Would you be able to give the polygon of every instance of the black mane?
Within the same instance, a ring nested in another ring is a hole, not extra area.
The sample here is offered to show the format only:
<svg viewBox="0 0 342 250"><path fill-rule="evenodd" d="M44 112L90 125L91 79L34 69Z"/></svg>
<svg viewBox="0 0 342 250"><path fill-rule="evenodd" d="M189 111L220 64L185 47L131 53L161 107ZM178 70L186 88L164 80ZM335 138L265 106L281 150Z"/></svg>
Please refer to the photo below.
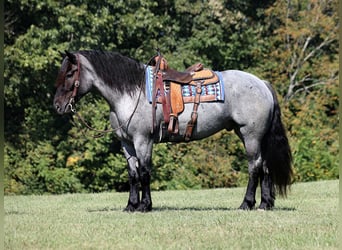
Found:
<svg viewBox="0 0 342 250"><path fill-rule="evenodd" d="M141 87L145 80L145 73L143 64L133 59L116 52L109 52L94 50L85 50L77 52L87 58L100 78L107 84L116 89L121 93L129 92L130 94L137 90L137 88Z"/></svg>

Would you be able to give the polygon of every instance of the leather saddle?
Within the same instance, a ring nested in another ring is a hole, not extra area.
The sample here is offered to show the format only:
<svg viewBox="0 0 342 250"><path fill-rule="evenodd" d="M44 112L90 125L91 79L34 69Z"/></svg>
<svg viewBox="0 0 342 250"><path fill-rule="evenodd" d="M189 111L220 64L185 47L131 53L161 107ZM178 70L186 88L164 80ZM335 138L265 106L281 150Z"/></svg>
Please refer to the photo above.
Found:
<svg viewBox="0 0 342 250"><path fill-rule="evenodd" d="M179 131L178 124L178 117L184 110L184 103L194 103L193 111L189 122L188 122L184 137L184 141L190 141L193 129L196 123L198 114L197 115L197 110L200 103L202 88L203 85L213 84L219 81L217 74L209 69L204 69L202 63L197 63L191 66L182 72L169 68L168 64L165 58L160 55L155 57L155 70L156 80L154 86L154 96L153 100L159 100L163 105L164 122L168 127L168 133L171 135L178 135ZM182 92L182 86L189 85L195 86L196 90L195 96L190 98L184 98ZM155 112L156 103L153 103L153 112ZM206 100L210 102L214 100ZM160 95L157 97L157 92ZM153 116L155 120L155 113Z"/></svg>

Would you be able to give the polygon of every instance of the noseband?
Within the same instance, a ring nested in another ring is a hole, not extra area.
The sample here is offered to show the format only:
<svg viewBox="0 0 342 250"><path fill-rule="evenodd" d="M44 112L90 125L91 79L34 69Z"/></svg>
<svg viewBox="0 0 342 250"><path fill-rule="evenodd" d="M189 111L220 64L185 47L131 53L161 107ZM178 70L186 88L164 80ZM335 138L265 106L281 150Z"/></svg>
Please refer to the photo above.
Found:
<svg viewBox="0 0 342 250"><path fill-rule="evenodd" d="M80 74L80 63L79 56L80 55L76 54L77 60L77 70L75 80L73 86L73 91L71 96L67 105L73 113L76 113L76 111L73 105L75 102L75 98L77 94L79 86L80 86L80 80L79 82Z"/></svg>

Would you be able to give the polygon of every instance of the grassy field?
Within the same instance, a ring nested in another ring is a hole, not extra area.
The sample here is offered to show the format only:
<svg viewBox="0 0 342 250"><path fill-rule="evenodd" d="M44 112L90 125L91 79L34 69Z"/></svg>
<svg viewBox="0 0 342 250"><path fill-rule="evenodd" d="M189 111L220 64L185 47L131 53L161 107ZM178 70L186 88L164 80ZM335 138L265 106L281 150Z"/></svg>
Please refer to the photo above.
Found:
<svg viewBox="0 0 342 250"><path fill-rule="evenodd" d="M276 199L276 208L272 211L240 211L236 209L240 204L246 188L219 189L188 191L175 191L153 192L154 211L146 214L122 212L128 197L127 193L80 194L50 196L5 196L5 249L292 249L337 249L338 207L338 187L338 180L294 184L288 199Z"/></svg>

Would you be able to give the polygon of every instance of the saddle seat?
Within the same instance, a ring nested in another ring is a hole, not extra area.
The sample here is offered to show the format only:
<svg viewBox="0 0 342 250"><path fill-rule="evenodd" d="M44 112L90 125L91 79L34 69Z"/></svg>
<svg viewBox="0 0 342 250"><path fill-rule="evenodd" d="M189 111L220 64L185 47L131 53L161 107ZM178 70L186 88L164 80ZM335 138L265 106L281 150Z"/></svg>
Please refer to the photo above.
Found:
<svg viewBox="0 0 342 250"><path fill-rule="evenodd" d="M175 83L183 85L187 84L196 85L196 81L202 81L203 86L204 85L211 84L218 82L219 80L218 76L211 70L209 69L204 69L202 64L201 63L197 63L191 66L183 72L178 71L170 68L165 69L162 73L163 81L166 81Z"/></svg>
<svg viewBox="0 0 342 250"><path fill-rule="evenodd" d="M201 63L197 63L191 66L183 72L178 71L167 67L162 73L163 77L163 80L166 81L175 82L181 84L188 84L193 80L193 76L195 72L202 70L203 70L203 66Z"/></svg>

